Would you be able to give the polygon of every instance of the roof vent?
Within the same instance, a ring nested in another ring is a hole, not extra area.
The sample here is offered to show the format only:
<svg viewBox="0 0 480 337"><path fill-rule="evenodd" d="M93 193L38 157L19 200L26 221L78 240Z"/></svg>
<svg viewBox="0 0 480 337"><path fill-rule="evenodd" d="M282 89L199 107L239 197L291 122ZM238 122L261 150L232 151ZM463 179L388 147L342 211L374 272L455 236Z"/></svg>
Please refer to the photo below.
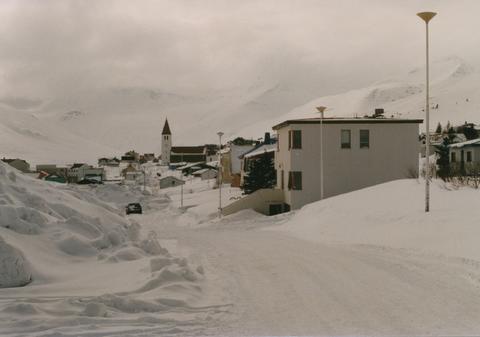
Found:
<svg viewBox="0 0 480 337"><path fill-rule="evenodd" d="M379 118L384 117L384 109L382 108L376 108L374 112L373 118Z"/></svg>

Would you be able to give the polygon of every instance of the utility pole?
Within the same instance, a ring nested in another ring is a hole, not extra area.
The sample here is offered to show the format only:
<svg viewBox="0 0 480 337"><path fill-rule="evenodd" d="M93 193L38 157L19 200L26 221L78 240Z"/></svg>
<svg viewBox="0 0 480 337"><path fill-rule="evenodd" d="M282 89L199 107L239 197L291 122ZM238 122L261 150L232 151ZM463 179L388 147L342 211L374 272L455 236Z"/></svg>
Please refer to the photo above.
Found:
<svg viewBox="0 0 480 337"><path fill-rule="evenodd" d="M320 106L316 108L320 114L320 200L324 200L324 171L323 150L324 140L323 137L323 126L324 112L327 108L323 106Z"/></svg>
<svg viewBox="0 0 480 337"><path fill-rule="evenodd" d="M221 218L222 210L222 192L221 194L223 180L222 182L222 170L221 157L222 141L221 139L224 134L223 132L218 132L217 134L219 137L219 142L218 161L218 171L217 175L218 177L219 197L218 217Z"/></svg>
<svg viewBox="0 0 480 337"><path fill-rule="evenodd" d="M426 168L425 177L426 181L425 192L425 212L429 212L430 208L430 145L430 141L429 118L429 73L429 28L428 24L431 19L437 14L433 12L422 12L417 14L421 19L425 21L426 25L426 110Z"/></svg>

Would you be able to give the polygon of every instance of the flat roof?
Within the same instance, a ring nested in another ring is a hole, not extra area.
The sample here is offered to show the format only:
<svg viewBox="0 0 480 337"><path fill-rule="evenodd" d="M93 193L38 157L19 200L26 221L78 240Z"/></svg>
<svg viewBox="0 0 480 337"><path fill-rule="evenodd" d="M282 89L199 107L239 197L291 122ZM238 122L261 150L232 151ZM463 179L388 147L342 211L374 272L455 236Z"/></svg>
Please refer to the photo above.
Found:
<svg viewBox="0 0 480 337"><path fill-rule="evenodd" d="M368 118L362 117L356 118L352 117L346 118L331 117L329 118L323 118L323 123L326 124L379 124L383 123L387 124L406 123L416 123L418 124L423 123L423 119L409 119L387 118ZM321 119L319 118L306 118L302 119L297 119L287 120L272 127L273 130L277 130L291 124L319 124Z"/></svg>

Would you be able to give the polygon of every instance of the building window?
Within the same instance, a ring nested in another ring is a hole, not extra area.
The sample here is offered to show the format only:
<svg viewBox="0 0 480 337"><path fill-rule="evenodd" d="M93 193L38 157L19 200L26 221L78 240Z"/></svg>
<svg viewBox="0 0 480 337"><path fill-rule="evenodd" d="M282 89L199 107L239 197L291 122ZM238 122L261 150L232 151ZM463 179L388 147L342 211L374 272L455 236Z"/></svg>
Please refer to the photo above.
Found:
<svg viewBox="0 0 480 337"><path fill-rule="evenodd" d="M290 171L289 174L288 186L289 190L302 190L302 172L300 171Z"/></svg>
<svg viewBox="0 0 480 337"><path fill-rule="evenodd" d="M456 162L456 154L457 153L453 152L451 154L451 162Z"/></svg>
<svg viewBox="0 0 480 337"><path fill-rule="evenodd" d="M283 191L285 187L284 182L284 170L282 170L280 171L281 177L281 188Z"/></svg>
<svg viewBox="0 0 480 337"><path fill-rule="evenodd" d="M369 148L369 130L360 130L360 148Z"/></svg>
<svg viewBox="0 0 480 337"><path fill-rule="evenodd" d="M472 162L472 153L471 151L467 151L466 155L467 153L467 156L466 161L468 162Z"/></svg>
<svg viewBox="0 0 480 337"><path fill-rule="evenodd" d="M341 130L341 148L351 148L351 130Z"/></svg>
<svg viewBox="0 0 480 337"><path fill-rule="evenodd" d="M289 149L301 149L302 147L302 143L301 130L290 130L289 133Z"/></svg>

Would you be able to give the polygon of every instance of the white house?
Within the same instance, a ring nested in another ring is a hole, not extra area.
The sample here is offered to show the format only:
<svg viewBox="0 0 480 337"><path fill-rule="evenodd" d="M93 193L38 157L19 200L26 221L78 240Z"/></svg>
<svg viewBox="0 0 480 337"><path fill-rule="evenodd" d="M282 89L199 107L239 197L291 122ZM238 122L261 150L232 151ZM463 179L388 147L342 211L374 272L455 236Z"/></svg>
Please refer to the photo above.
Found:
<svg viewBox="0 0 480 337"><path fill-rule="evenodd" d="M67 175L69 182L73 182L75 183L87 178L95 180L100 180L100 181L104 180L104 168L95 168L90 165L82 163L74 163L67 171Z"/></svg>
<svg viewBox="0 0 480 337"><path fill-rule="evenodd" d="M449 148L450 162L452 167L458 169L463 165L466 173L473 173L472 170L479 173L480 165L480 139L475 139L467 141L453 144L449 144Z"/></svg>
<svg viewBox="0 0 480 337"><path fill-rule="evenodd" d="M324 197L329 197L392 180L406 178L418 173L419 151L418 139L420 119L395 119L383 118L325 118L322 123L323 133L323 183ZM297 209L306 204L320 199L320 147L322 142L320 138L320 118L288 120L272 127L277 131L278 138L275 156L275 166L277 173L277 188L284 192L284 210Z"/></svg>

